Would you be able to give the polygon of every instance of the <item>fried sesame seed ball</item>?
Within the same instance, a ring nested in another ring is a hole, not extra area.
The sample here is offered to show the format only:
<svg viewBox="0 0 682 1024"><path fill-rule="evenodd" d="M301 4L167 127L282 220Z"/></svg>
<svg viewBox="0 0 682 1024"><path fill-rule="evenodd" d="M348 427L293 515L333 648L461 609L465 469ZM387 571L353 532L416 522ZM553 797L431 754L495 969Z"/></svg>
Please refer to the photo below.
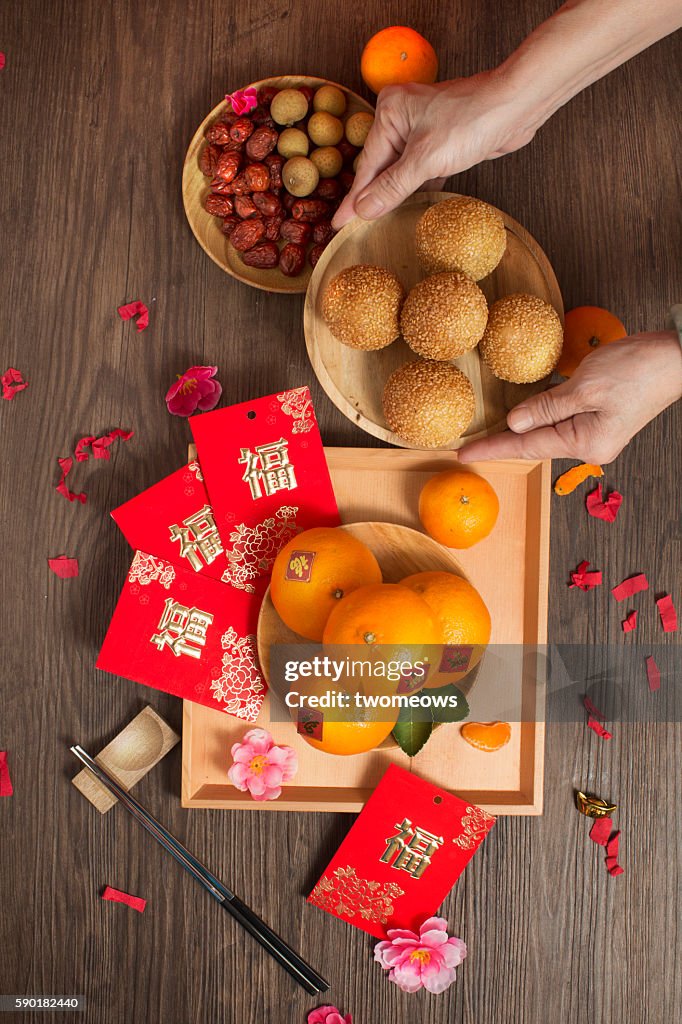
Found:
<svg viewBox="0 0 682 1024"><path fill-rule="evenodd" d="M488 323L479 349L482 360L499 379L515 383L530 383L542 379L552 371L559 360L563 341L563 331L560 318L553 307L536 296L520 293L516 293L497 300L490 308Z"/></svg>
<svg viewBox="0 0 682 1024"><path fill-rule="evenodd" d="M424 270L428 273L450 270L460 270L476 282L491 273L498 265L506 249L506 232L503 220L499 212L487 204L473 197L457 196L441 202L427 209L418 222L416 229L416 248L419 261Z"/></svg>
<svg viewBox="0 0 682 1024"><path fill-rule="evenodd" d="M383 412L390 429L406 442L427 449L439 447L454 441L464 433L473 419L475 408L475 398L472 384L462 372L450 363L418 359L395 370L386 383L383 395Z"/></svg>
<svg viewBox="0 0 682 1024"><path fill-rule="evenodd" d="M352 348L367 350L381 349L392 343L399 336L399 313L405 294L402 284L394 274L385 268L371 265L356 265L343 270L331 280L323 296L322 314L331 332L338 340Z"/></svg>
<svg viewBox="0 0 682 1024"><path fill-rule="evenodd" d="M401 312L400 322L401 332L406 342L413 351L423 357L440 360L448 360L462 355L476 346L483 336L488 316L488 306L483 292L470 278L458 271L439 273L426 278L414 286L407 296Z"/></svg>

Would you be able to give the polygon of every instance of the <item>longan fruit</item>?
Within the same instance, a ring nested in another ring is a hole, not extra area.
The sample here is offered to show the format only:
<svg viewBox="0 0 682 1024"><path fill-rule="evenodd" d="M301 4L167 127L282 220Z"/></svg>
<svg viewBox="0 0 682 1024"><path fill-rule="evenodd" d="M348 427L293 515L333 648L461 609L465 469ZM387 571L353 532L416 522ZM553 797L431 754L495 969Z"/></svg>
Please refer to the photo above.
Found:
<svg viewBox="0 0 682 1024"><path fill-rule="evenodd" d="M368 134L374 122L374 116L366 112L357 112L349 117L346 121L345 126L345 132L348 142L355 146L360 148L364 146Z"/></svg>
<svg viewBox="0 0 682 1024"><path fill-rule="evenodd" d="M313 143L319 147L334 146L342 140L344 130L342 122L336 117L325 111L320 111L313 114L309 119L307 128L308 134Z"/></svg>
<svg viewBox="0 0 682 1024"><path fill-rule="evenodd" d="M297 197L305 197L314 191L319 181L319 172L312 160L302 156L296 156L286 161L282 169L282 177L283 183L288 192Z"/></svg>
<svg viewBox="0 0 682 1024"><path fill-rule="evenodd" d="M343 164L343 160L340 151L332 146L328 146L315 149L310 155L310 160L314 163L317 168L321 178L330 178L334 177L341 171Z"/></svg>
<svg viewBox="0 0 682 1024"><path fill-rule="evenodd" d="M346 99L342 91L336 87L331 85L324 85L317 90L313 99L313 107L315 112L322 111L327 112L337 117L341 117L344 113L346 109Z"/></svg>
<svg viewBox="0 0 682 1024"><path fill-rule="evenodd" d="M282 89L272 100L270 108L270 114L276 123L284 125L291 125L305 117L308 111L308 101L305 96L299 89Z"/></svg>
<svg viewBox="0 0 682 1024"><path fill-rule="evenodd" d="M307 156L309 151L309 139L305 132L300 129L291 127L293 128L287 128L280 134L277 145L277 149L278 153L287 159L297 156Z"/></svg>

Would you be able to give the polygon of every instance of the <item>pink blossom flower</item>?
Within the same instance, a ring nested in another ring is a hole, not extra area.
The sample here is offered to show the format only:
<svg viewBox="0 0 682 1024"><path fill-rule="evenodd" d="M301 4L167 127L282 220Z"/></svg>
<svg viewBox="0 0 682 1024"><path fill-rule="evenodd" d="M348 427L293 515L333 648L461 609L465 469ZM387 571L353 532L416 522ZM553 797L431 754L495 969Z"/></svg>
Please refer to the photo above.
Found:
<svg viewBox="0 0 682 1024"><path fill-rule="evenodd" d="M233 763L228 772L228 778L237 789L243 792L248 790L254 800L260 801L277 799L281 794L281 784L293 778L298 768L298 759L296 753L290 746L276 746L270 733L263 729L255 728L246 732L241 743L234 744L231 749Z"/></svg>
<svg viewBox="0 0 682 1024"><path fill-rule="evenodd" d="M171 386L165 397L168 410L171 414L179 416L189 416L197 410L206 411L213 409L217 404L222 393L222 388L219 382L212 379L218 370L216 366L195 366L190 368L183 374L178 376L177 382Z"/></svg>
<svg viewBox="0 0 682 1024"><path fill-rule="evenodd" d="M234 113L241 116L253 109L257 106L257 92L255 88L250 87L243 90L236 90L231 94L226 94L225 99L227 103L231 104Z"/></svg>
<svg viewBox="0 0 682 1024"><path fill-rule="evenodd" d="M337 1007L330 1005L325 1005L312 1010L308 1015L307 1020L308 1024L352 1024L352 1018L351 1014L342 1015Z"/></svg>
<svg viewBox="0 0 682 1024"><path fill-rule="evenodd" d="M467 955L466 943L456 937L448 937L446 920L434 917L428 919L421 925L419 935L410 930L398 929L388 929L388 940L380 942L375 946L375 958L385 970L389 970L389 978L405 992L414 992L423 987L433 994L444 992L456 978L455 969Z"/></svg>

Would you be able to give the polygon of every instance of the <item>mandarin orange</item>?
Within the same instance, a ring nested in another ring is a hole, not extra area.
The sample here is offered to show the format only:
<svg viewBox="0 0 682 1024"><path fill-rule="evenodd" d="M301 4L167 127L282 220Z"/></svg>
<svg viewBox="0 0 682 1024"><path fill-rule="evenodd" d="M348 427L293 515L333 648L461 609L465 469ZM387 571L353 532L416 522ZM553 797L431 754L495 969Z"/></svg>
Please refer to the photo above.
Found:
<svg viewBox="0 0 682 1024"><path fill-rule="evenodd" d="M419 514L423 527L432 538L447 547L462 549L470 547L488 536L494 527L499 514L499 501L493 488L484 478L472 472L458 469L441 471L429 479L422 489L419 501Z"/></svg>
<svg viewBox="0 0 682 1024"><path fill-rule="evenodd" d="M306 723L299 718L298 732L310 746L330 754L339 755L350 755L363 753L374 749L382 743L392 731L398 716L398 709L354 709L352 720L330 720L323 716L315 716L310 731L306 731Z"/></svg>
<svg viewBox="0 0 682 1024"><path fill-rule="evenodd" d="M342 528L318 527L303 532L294 537L278 554L273 567L270 589L271 599L276 610L286 625L295 632L311 640L320 641L331 611L345 597L361 586L381 583L382 575L378 562L369 548Z"/></svg>
<svg viewBox="0 0 682 1024"><path fill-rule="evenodd" d="M391 647L413 646L420 649L425 645L438 644L440 640L440 631L428 606L418 595L397 584L373 584L359 588L336 604L329 617L323 635L323 644L361 644L366 646L383 645Z"/></svg>
<svg viewBox="0 0 682 1024"><path fill-rule="evenodd" d="M413 29L406 26L391 26L378 32L367 42L361 57L361 74L364 81L372 91L377 94L386 86L415 82L429 84L435 82L438 71L438 59L432 46L426 39Z"/></svg>
<svg viewBox="0 0 682 1024"><path fill-rule="evenodd" d="M581 306L570 311L565 315L563 348L556 370L564 377L571 377L584 358L600 346L623 339L628 332L618 317L603 308L591 306Z"/></svg>

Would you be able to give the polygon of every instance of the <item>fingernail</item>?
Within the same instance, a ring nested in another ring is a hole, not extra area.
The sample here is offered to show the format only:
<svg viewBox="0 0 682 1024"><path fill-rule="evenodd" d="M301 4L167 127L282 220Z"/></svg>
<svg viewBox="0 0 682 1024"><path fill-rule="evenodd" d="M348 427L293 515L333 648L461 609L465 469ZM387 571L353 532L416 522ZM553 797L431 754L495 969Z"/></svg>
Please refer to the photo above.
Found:
<svg viewBox="0 0 682 1024"><path fill-rule="evenodd" d="M531 413L526 407L520 406L510 411L507 418L508 427L516 432L524 432L532 428L533 424L533 418Z"/></svg>
<svg viewBox="0 0 682 1024"><path fill-rule="evenodd" d="M381 214L384 208L383 202L375 195L369 193L360 197L355 204L355 212L364 219L369 220L376 218Z"/></svg>

